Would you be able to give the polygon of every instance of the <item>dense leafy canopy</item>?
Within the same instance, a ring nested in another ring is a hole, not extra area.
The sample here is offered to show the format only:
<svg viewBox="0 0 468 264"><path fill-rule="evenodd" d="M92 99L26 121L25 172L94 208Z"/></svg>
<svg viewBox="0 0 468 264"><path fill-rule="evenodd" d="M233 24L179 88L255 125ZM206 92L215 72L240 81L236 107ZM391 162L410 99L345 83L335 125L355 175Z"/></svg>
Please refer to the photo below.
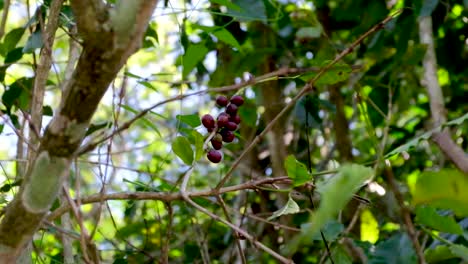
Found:
<svg viewBox="0 0 468 264"><path fill-rule="evenodd" d="M72 163L65 185L66 195L59 195L33 241L33 259L39 262L54 263L85 259L94 252L105 263L270 263L289 260L299 263L455 263L468 260L467 218L468 214L468 173L453 159L440 137L444 132L461 153L460 159L467 160L468 108L466 101L468 77L468 1L375 1L353 0L322 1L228 0L178 1L166 0L158 3L138 51L128 60L103 97ZM43 52L46 35L43 24L49 20L51 1L44 0L7 6L5 1L0 1L1 12L10 12L0 35L0 82L2 119L0 123L1 143L0 203L4 208L17 193L23 176L35 157L29 153L53 115L57 116L64 82L69 81L76 57L73 52L82 52L82 36L76 33L76 18L67 1L61 7L55 41L50 54ZM223 110L214 103L219 94L228 96L241 95L245 101L238 111L241 122L234 141L223 145L221 163L214 164L205 159L213 133L207 132L199 119L207 113L216 116ZM31 109L36 103L33 91L40 56L51 56L53 64L47 78L41 128L31 125ZM430 51L435 47L435 74L432 79L440 85L443 112L436 112L426 76ZM422 41L424 21L432 20L433 47ZM71 209L68 196L80 200L81 206ZM120 1L106 1L111 7Z"/></svg>

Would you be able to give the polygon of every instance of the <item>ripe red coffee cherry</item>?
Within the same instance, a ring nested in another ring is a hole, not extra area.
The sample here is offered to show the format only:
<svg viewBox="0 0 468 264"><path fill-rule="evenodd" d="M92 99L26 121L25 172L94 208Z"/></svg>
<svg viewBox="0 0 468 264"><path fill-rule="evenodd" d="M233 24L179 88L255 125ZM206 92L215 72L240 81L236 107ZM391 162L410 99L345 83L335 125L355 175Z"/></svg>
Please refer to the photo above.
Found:
<svg viewBox="0 0 468 264"><path fill-rule="evenodd" d="M204 127L208 129L216 127L215 126L215 122L214 118L210 115L209 114L205 114L202 118L201 120Z"/></svg>
<svg viewBox="0 0 468 264"><path fill-rule="evenodd" d="M222 137L223 141L228 143L233 141L235 138L235 136L233 132L226 129L223 129L221 132Z"/></svg>
<svg viewBox="0 0 468 264"><path fill-rule="evenodd" d="M236 105L237 106L241 106L244 102L244 100L242 96L236 95L234 96L230 99L230 101L231 103Z"/></svg>
<svg viewBox="0 0 468 264"><path fill-rule="evenodd" d="M229 104L226 109L226 113L227 113L231 116L235 116L237 112L238 108L237 105L233 104Z"/></svg>
<svg viewBox="0 0 468 264"><path fill-rule="evenodd" d="M229 119L227 115L219 115L217 119L217 124L219 128L225 127L229 121Z"/></svg>
<svg viewBox="0 0 468 264"><path fill-rule="evenodd" d="M231 116L229 120L232 122L235 122L236 124L240 124L241 122L240 116L238 115L234 115L236 116Z"/></svg>
<svg viewBox="0 0 468 264"><path fill-rule="evenodd" d="M234 122L230 122L232 121L228 122L226 125L226 128L231 131L235 131L237 128L237 124Z"/></svg>
<svg viewBox="0 0 468 264"><path fill-rule="evenodd" d="M220 151L214 150L210 150L207 154L207 156L208 160L209 160L214 163L219 163L221 161L222 157L222 155Z"/></svg>
<svg viewBox="0 0 468 264"><path fill-rule="evenodd" d="M216 102L218 106L223 107L227 105L228 103L228 98L224 96L221 95L216 98Z"/></svg>

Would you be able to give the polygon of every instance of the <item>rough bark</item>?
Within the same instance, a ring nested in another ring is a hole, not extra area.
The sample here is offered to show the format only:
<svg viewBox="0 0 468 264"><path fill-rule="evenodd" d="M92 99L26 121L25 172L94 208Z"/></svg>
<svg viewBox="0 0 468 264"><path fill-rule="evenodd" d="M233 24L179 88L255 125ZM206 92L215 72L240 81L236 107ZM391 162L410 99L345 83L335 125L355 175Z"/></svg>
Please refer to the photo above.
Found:
<svg viewBox="0 0 468 264"><path fill-rule="evenodd" d="M15 263L24 248L34 235L58 194L64 178L68 175L72 158L83 139L90 121L101 99L108 87L130 55L138 49L157 0L118 1L117 5L112 8L105 6L102 1L88 0L78 0L70 2L77 21L78 33L82 40L83 50L71 79L64 89L60 106L41 139L38 155L32 166L28 170L24 181L18 193L5 210L5 214L0 224L0 263Z"/></svg>
<svg viewBox="0 0 468 264"><path fill-rule="evenodd" d="M345 114L344 107L344 100L340 92L341 83L329 86L330 97L330 101L336 106L336 111L335 118L333 118L333 125L335 134L336 146L342 161L346 161L350 162L353 158L352 153L352 146L350 138L349 124Z"/></svg>
<svg viewBox="0 0 468 264"><path fill-rule="evenodd" d="M419 18L419 32L421 44L422 43L427 45L427 50L423 62L423 68L424 70L422 84L425 86L429 96L431 113L434 127L438 127L446 122L446 112L444 104L444 97L437 76L437 64L434 41L432 30L432 18L429 16ZM450 160L462 171L468 175L468 155L453 141L449 132L448 128L443 128L442 131L433 134L433 140Z"/></svg>

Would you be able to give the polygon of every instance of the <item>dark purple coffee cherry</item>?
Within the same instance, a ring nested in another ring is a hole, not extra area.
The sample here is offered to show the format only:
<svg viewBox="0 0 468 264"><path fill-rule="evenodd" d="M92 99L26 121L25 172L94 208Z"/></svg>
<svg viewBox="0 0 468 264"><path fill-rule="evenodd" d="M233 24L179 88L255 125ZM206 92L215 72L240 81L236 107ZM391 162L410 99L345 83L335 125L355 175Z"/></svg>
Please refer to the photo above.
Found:
<svg viewBox="0 0 468 264"><path fill-rule="evenodd" d="M211 141L211 144L215 150L220 150L222 148L223 144L222 140L220 141L214 139L214 137Z"/></svg>
<svg viewBox="0 0 468 264"><path fill-rule="evenodd" d="M222 115L220 114L217 119L217 122L218 128L222 128L226 126L229 121L229 118L227 114Z"/></svg>
<svg viewBox="0 0 468 264"><path fill-rule="evenodd" d="M217 97L216 100L216 104L221 107L223 107L227 105L228 103L229 102L227 97L221 95Z"/></svg>
<svg viewBox="0 0 468 264"><path fill-rule="evenodd" d="M231 103L237 106L241 106L244 102L244 101L243 97L239 95L234 95L236 96L233 96L230 100Z"/></svg>
<svg viewBox="0 0 468 264"><path fill-rule="evenodd" d="M229 130L231 131L235 131L237 128L237 124L234 122L229 121L226 125L225 127Z"/></svg>
<svg viewBox="0 0 468 264"><path fill-rule="evenodd" d="M235 138L235 136L233 132L226 129L223 129L221 132L222 137L223 141L227 143L232 142Z"/></svg>
<svg viewBox="0 0 468 264"><path fill-rule="evenodd" d="M231 116L229 120L229 121L233 122L237 124L240 124L241 123L241 119L239 115L234 115L236 116Z"/></svg>
<svg viewBox="0 0 468 264"><path fill-rule="evenodd" d="M221 161L222 157L222 155L220 151L214 150L210 150L207 154L207 156L208 160L209 160L214 163L219 163Z"/></svg>
<svg viewBox="0 0 468 264"><path fill-rule="evenodd" d="M226 109L226 113L227 113L231 116L235 116L237 112L238 108L237 105L233 104L229 104Z"/></svg>
<svg viewBox="0 0 468 264"><path fill-rule="evenodd" d="M222 135L218 133L217 132L211 140L211 143L214 149L218 150L222 148L223 144L222 137Z"/></svg>
<svg viewBox="0 0 468 264"><path fill-rule="evenodd" d="M215 121L213 117L209 114L205 114L202 118L201 120L204 127L208 129L216 127L215 126Z"/></svg>

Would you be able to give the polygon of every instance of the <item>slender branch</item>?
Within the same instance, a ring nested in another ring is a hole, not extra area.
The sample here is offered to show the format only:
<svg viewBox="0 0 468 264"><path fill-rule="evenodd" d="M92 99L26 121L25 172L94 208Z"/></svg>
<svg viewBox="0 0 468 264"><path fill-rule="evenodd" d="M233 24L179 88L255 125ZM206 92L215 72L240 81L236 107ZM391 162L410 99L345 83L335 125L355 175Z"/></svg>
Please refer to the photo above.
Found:
<svg viewBox="0 0 468 264"><path fill-rule="evenodd" d="M111 200L158 200L168 202L184 199L180 193L156 192L120 192L118 193L112 193L101 196L101 194L96 194L82 198L78 201L82 204L87 204ZM257 189L260 185L282 182L288 182L291 180L286 176L281 177L271 178L264 178L250 181L237 185L222 188L218 191L212 189L199 191L189 192L185 193L190 197L204 197L213 196L219 193L219 194L244 190L251 189ZM48 215L47 219L53 220L72 208L68 205L62 206Z"/></svg>
<svg viewBox="0 0 468 264"><path fill-rule="evenodd" d="M424 71L422 84L425 86L429 96L430 106L432 118L434 122L433 126L437 127L446 122L446 110L444 106L444 97L437 76L437 63L435 51L434 40L432 30L432 19L430 16L420 17L418 25L419 25L420 42L427 45L427 50L423 60L423 67ZM446 128L439 132L433 133L433 140L450 160L462 171L468 175L468 156L452 139L448 129Z"/></svg>
<svg viewBox="0 0 468 264"><path fill-rule="evenodd" d="M2 16L0 24L0 39L2 38L5 32L5 29L6 23L8 19L10 4L10 0L5 0L4 3Z"/></svg>
<svg viewBox="0 0 468 264"><path fill-rule="evenodd" d="M37 145L42 125L42 115L43 103L45 92L45 88L52 62L52 49L55 38L55 34L58 28L58 23L63 0L52 0L49 10L49 13L47 25L43 29L43 48L41 49L39 62L36 71L32 96L31 111L31 122L30 120L31 129L36 133L31 133L30 144ZM28 153L28 160L32 161L35 159L37 152L29 150Z"/></svg>

